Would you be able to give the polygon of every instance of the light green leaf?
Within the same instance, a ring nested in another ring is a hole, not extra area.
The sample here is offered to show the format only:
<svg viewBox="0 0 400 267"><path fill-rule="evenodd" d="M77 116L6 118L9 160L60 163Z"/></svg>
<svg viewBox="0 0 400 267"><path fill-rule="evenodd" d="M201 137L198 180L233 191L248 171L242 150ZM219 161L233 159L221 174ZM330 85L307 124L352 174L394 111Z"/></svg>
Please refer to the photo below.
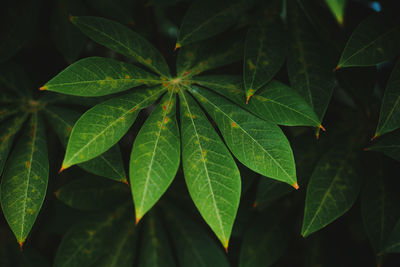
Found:
<svg viewBox="0 0 400 267"><path fill-rule="evenodd" d="M382 137L379 141L368 148L365 150L372 151L377 151L382 153L398 161L400 161L400 135L398 131L391 133Z"/></svg>
<svg viewBox="0 0 400 267"><path fill-rule="evenodd" d="M139 262L138 266L145 267L171 267L176 266L176 264L172 254L171 245L169 244L167 235L159 217L152 212L145 218L142 233L142 240L140 249Z"/></svg>
<svg viewBox="0 0 400 267"><path fill-rule="evenodd" d="M87 175L80 179L73 180L56 191L55 194L58 200L70 207L81 210L103 210L109 207L122 202L125 200L129 199L129 193L128 186L124 184L118 183L99 177Z"/></svg>
<svg viewBox="0 0 400 267"><path fill-rule="evenodd" d="M296 172L293 154L287 139L281 130L277 125L264 121L230 102L222 97L202 88L192 87L190 90L210 115L216 123L224 139L231 151L239 161L252 170L270 178L285 182L297 188Z"/></svg>
<svg viewBox="0 0 400 267"><path fill-rule="evenodd" d="M391 59L400 53L400 25L396 24L396 22L390 18L382 14L374 14L359 24L347 42L340 59L337 68L356 66L370 66L378 64Z"/></svg>
<svg viewBox="0 0 400 267"><path fill-rule="evenodd" d="M85 162L79 164L77 165L88 172L115 180L127 183L127 178L123 164L123 161L120 149L118 143L105 152L97 157ZM72 129L75 123L82 114L73 110L60 107L46 106L44 110L47 118L55 131L64 147L67 147L68 140Z"/></svg>
<svg viewBox="0 0 400 267"><path fill-rule="evenodd" d="M360 183L358 175L354 152L350 151L342 146L336 146L325 154L318 163L310 179L307 189L304 216L302 230L301 234L305 237L323 228L335 220L349 210L354 203L358 195L360 188Z"/></svg>
<svg viewBox="0 0 400 267"><path fill-rule="evenodd" d="M136 118L139 110L144 108L153 103L160 95L165 88L159 87L147 88L136 90L134 92L118 96L95 106L83 114L73 127L71 133L62 167L63 170L75 164L87 161L100 155L116 144L129 129L132 125Z"/></svg>
<svg viewBox="0 0 400 267"><path fill-rule="evenodd" d="M5 167L3 178L1 181L1 204L5 218L21 246L29 233L38 215L46 194L49 170L46 139L44 124L41 118L35 112L32 116L10 157Z"/></svg>
<svg viewBox="0 0 400 267"><path fill-rule="evenodd" d="M142 85L153 85L163 82L155 76L133 65L112 59L97 57L90 57L78 61L69 66L53 78L42 87L40 89L78 96L102 96L117 93L135 87Z"/></svg>
<svg viewBox="0 0 400 267"><path fill-rule="evenodd" d="M398 60L391 74L386 87L381 107L378 124L375 134L375 138L376 137L394 130L400 128L400 66L400 60Z"/></svg>
<svg viewBox="0 0 400 267"><path fill-rule="evenodd" d="M335 85L333 72L334 66L334 61L328 46L319 40L299 7L292 1L288 1L288 17L290 33L287 66L291 86L301 94L306 100L309 105L312 106L321 123L328 106Z"/></svg>
<svg viewBox="0 0 400 267"><path fill-rule="evenodd" d="M315 113L298 92L278 81L273 80L261 88L248 104L244 103L245 93L240 76L216 75L211 76L203 76L195 77L191 80L220 94L254 114L263 119L277 124L289 126L320 126L319 120Z"/></svg>
<svg viewBox="0 0 400 267"><path fill-rule="evenodd" d="M184 212L181 211L170 205L168 205L164 210L165 216L168 224L167 224L173 240L172 240L177 252L177 256L180 266L203 267L213 266L224 267L228 267L230 266L224 253L211 236L195 221Z"/></svg>
<svg viewBox="0 0 400 267"><path fill-rule="evenodd" d="M21 128L26 119L28 115L26 114L17 114L19 115L13 117L9 119L4 122L2 122L0 130L0 141L1 139L0 146L0 176L1 176L5 164L12 146L15 135Z"/></svg>
<svg viewBox="0 0 400 267"><path fill-rule="evenodd" d="M233 159L228 150L215 131L200 108L191 96L186 93L180 92L180 107L182 152L183 169L186 182L190 195L201 215L217 236L225 248L227 248L233 225L240 199L241 186L240 173Z"/></svg>
<svg viewBox="0 0 400 267"><path fill-rule="evenodd" d="M254 4L255 0L221 0L217 1L209 0L199 0L193 3L185 15L182 22L179 33L176 46L178 48L197 41L203 40L222 32L227 29L238 20L238 17L249 9Z"/></svg>
<svg viewBox="0 0 400 267"><path fill-rule="evenodd" d="M269 17L261 17L256 22L249 30L246 37L244 54L243 77L247 102L254 93L264 85L268 83L272 79L282 66L286 58L286 34L281 19L276 15L269 15Z"/></svg>
<svg viewBox="0 0 400 267"><path fill-rule="evenodd" d="M131 58L163 76L170 77L169 68L165 60L156 48L141 36L121 24L107 19L98 17L83 16L81 17L72 17L71 20L83 33L96 42L129 58Z"/></svg>
<svg viewBox="0 0 400 267"><path fill-rule="evenodd" d="M161 197L165 192L173 180L180 164L180 142L178 125L176 119L176 95L173 91L169 91L162 99L160 103L148 118L139 132L136 138L132 149L130 163L130 181L132 193L135 205L136 221L139 221L153 206Z"/></svg>
<svg viewBox="0 0 400 267"><path fill-rule="evenodd" d="M344 20L344 16L346 4L347 0L325 0L326 3L332 13L335 17L339 24L339 25L343 26Z"/></svg>

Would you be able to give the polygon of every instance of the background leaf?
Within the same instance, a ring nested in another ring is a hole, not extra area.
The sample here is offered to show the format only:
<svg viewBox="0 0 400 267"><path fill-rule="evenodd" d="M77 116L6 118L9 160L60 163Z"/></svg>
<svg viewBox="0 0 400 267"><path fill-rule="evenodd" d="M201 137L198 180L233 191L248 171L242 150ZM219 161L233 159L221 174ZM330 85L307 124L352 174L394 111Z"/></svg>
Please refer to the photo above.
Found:
<svg viewBox="0 0 400 267"><path fill-rule="evenodd" d="M365 150L372 151L377 151L382 153L398 161L400 161L400 136L398 131L394 131L396 132L391 133L380 138L379 141L374 144Z"/></svg>

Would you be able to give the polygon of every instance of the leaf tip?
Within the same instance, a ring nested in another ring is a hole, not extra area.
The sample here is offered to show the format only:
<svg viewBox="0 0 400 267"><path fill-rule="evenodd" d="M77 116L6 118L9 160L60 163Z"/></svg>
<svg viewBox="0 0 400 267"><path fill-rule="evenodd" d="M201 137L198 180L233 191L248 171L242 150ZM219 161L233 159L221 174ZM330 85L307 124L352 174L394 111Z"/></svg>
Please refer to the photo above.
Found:
<svg viewBox="0 0 400 267"><path fill-rule="evenodd" d="M69 15L69 20L70 22L75 24L76 20L77 17L75 16Z"/></svg>
<svg viewBox="0 0 400 267"><path fill-rule="evenodd" d="M322 125L321 123L318 127L320 129L325 132L326 130Z"/></svg>
<svg viewBox="0 0 400 267"><path fill-rule="evenodd" d="M254 208L256 208L258 206L258 202L256 201L255 201L252 206Z"/></svg>
<svg viewBox="0 0 400 267"><path fill-rule="evenodd" d="M20 250L22 253L23 249L24 241L20 241L18 242Z"/></svg>
<svg viewBox="0 0 400 267"><path fill-rule="evenodd" d="M136 212L135 221L135 225L137 226L142 218L144 216L140 214L141 213Z"/></svg>
<svg viewBox="0 0 400 267"><path fill-rule="evenodd" d="M65 170L66 169L70 167L63 164L58 172L59 174Z"/></svg>
<svg viewBox="0 0 400 267"><path fill-rule="evenodd" d="M364 151L369 151L370 149L371 148L367 147L362 150Z"/></svg>
<svg viewBox="0 0 400 267"><path fill-rule="evenodd" d="M129 184L128 180L124 177L121 181L123 183L129 186Z"/></svg>
<svg viewBox="0 0 400 267"><path fill-rule="evenodd" d="M339 64L334 68L333 72L335 72L342 68L343 67Z"/></svg>
<svg viewBox="0 0 400 267"><path fill-rule="evenodd" d="M299 186L297 182L295 182L295 183L291 185L297 190L299 189Z"/></svg>
<svg viewBox="0 0 400 267"><path fill-rule="evenodd" d="M178 50L181 46L182 48L182 46L178 41L175 46L174 51Z"/></svg>
<svg viewBox="0 0 400 267"><path fill-rule="evenodd" d="M370 140L371 141L373 141L379 136L376 132L374 135Z"/></svg>
<svg viewBox="0 0 400 267"><path fill-rule="evenodd" d="M40 91L48 90L48 87L45 85L39 88Z"/></svg>
<svg viewBox="0 0 400 267"><path fill-rule="evenodd" d="M223 246L226 253L228 253L229 244L229 240L224 240L223 242Z"/></svg>
<svg viewBox="0 0 400 267"><path fill-rule="evenodd" d="M59 194L60 190L59 188L58 190L54 192L55 197L58 199L59 198Z"/></svg>

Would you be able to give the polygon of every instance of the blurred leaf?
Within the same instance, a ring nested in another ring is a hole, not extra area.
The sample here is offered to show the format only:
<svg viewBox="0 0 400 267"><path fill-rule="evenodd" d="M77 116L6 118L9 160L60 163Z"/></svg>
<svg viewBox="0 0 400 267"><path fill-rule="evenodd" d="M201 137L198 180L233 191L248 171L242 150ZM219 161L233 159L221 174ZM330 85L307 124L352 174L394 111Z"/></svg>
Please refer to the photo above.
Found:
<svg viewBox="0 0 400 267"><path fill-rule="evenodd" d="M261 177L257 187L256 198L254 204L257 208L262 210L269 206L272 202L292 192L294 189L290 187L285 183L276 180L270 179L267 177Z"/></svg>
<svg viewBox="0 0 400 267"><path fill-rule="evenodd" d="M95 106L83 114L75 124L72 129L70 138L67 147L65 156L62 167L64 169L78 163L85 162L98 156L105 152L118 142L129 129L135 120L140 110L152 104L160 95L165 88L159 87L151 88L147 88L136 90L131 93L115 97L109 100Z"/></svg>
<svg viewBox="0 0 400 267"><path fill-rule="evenodd" d="M83 33L96 42L102 45L142 64L161 75L169 77L169 68L165 60L157 49L144 38L121 24L104 18L84 16L82 17L72 17L71 20Z"/></svg>
<svg viewBox="0 0 400 267"><path fill-rule="evenodd" d="M41 118L37 113L34 113L25 128L23 133L11 155L5 167L3 178L1 181L1 204L4 215L18 242L22 245L29 233L38 215L44 200L46 193L49 172L49 168L46 139L44 124Z"/></svg>
<svg viewBox="0 0 400 267"><path fill-rule="evenodd" d="M400 25L391 18L381 14L376 14L369 17L359 24L347 42L340 59L337 68L357 66L370 66L378 64L393 58L400 53Z"/></svg>
<svg viewBox="0 0 400 267"><path fill-rule="evenodd" d="M0 108L0 122L1 122L14 115L20 112L21 110L21 106L14 103L15 104L2 104Z"/></svg>
<svg viewBox="0 0 400 267"><path fill-rule="evenodd" d="M132 16L133 10L133 6L136 1L124 0L86 0L89 6L99 13L103 17L118 21L119 22L126 25L134 25L134 21Z"/></svg>
<svg viewBox="0 0 400 267"><path fill-rule="evenodd" d="M335 17L339 24L339 25L343 26L344 20L344 16L346 4L347 0L325 0L325 1L332 13Z"/></svg>
<svg viewBox="0 0 400 267"><path fill-rule="evenodd" d="M20 66L15 63L11 62L11 63L4 64L0 66L0 84L13 91L22 99L27 98L32 98L32 89L33 87L29 78L27 74Z"/></svg>
<svg viewBox="0 0 400 267"><path fill-rule="evenodd" d="M389 157L390 157L398 161L400 161L400 135L398 131L386 135L379 139L380 140L365 150L372 151L377 151L382 153Z"/></svg>
<svg viewBox="0 0 400 267"><path fill-rule="evenodd" d="M78 61L69 66L44 85L40 90L47 90L70 95L81 96L90 96L90 97L107 95L117 93L135 87L142 85L153 85L163 82L155 76L133 65L111 59L98 57L90 57Z"/></svg>
<svg viewBox="0 0 400 267"><path fill-rule="evenodd" d="M241 186L240 173L232 157L224 144L207 119L205 115L190 95L181 92L179 96L181 104L180 108L182 147L182 156L184 176L189 190L190 195L203 218L211 228L219 239L225 248L227 248L233 225L236 215L240 199Z"/></svg>

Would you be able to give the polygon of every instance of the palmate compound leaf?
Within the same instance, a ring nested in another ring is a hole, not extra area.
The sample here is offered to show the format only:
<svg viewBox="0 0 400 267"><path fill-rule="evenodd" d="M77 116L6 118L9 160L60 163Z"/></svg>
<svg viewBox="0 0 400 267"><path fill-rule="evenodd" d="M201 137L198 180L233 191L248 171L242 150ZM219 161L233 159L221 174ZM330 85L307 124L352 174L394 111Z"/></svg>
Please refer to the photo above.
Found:
<svg viewBox="0 0 400 267"><path fill-rule="evenodd" d="M371 151L377 151L382 153L389 157L390 157L398 161L400 161L400 131L396 131L382 137L375 144L364 150Z"/></svg>
<svg viewBox="0 0 400 267"><path fill-rule="evenodd" d="M161 197L165 192L173 180L180 164L180 144L179 131L176 116L176 95L171 89L162 99L160 103L150 115L140 130L134 142L131 154L130 165L130 181L132 193L135 205L136 219L137 222L144 216Z"/></svg>
<svg viewBox="0 0 400 267"><path fill-rule="evenodd" d="M249 30L246 37L244 54L243 75L244 85L246 93L246 101L248 102L250 98L255 92L272 79L282 66L286 58L286 34L281 20L278 14L268 14L268 15L260 17Z"/></svg>
<svg viewBox="0 0 400 267"><path fill-rule="evenodd" d="M358 167L357 157L354 151L342 146L337 146L328 151L321 159L318 163L310 179L307 189L304 216L301 235L305 237L323 228L335 220L349 210L357 198L360 188L360 184L357 167Z"/></svg>
<svg viewBox="0 0 400 267"><path fill-rule="evenodd" d="M88 172L122 182L127 182L127 178L123 164L121 152L118 143L102 154L88 161L79 164L77 165ZM61 107L51 106L46 106L44 111L47 118L60 140L63 146L66 147L73 127L76 122L82 114L74 110Z"/></svg>
<svg viewBox="0 0 400 267"><path fill-rule="evenodd" d="M38 215L46 194L49 170L46 139L44 124L41 117L36 113L34 113L25 127L24 131L6 164L3 177L1 183L1 204L4 215L18 242L22 246L32 227Z"/></svg>
<svg viewBox="0 0 400 267"><path fill-rule="evenodd" d="M378 124L375 134L375 138L376 137L394 130L400 128L400 58L396 64L391 74L389 79L385 90L380 112Z"/></svg>
<svg viewBox="0 0 400 267"><path fill-rule="evenodd" d="M190 91L198 100L215 122L221 132L224 139L231 151L239 161L252 170L266 176L289 184L297 189L298 187L296 176L296 172L293 154L289 143L282 131L278 126L272 123L262 120L220 96L205 89L191 86Z"/></svg>
<svg viewBox="0 0 400 267"><path fill-rule="evenodd" d="M180 99L181 136L182 144L182 155L183 169L186 182L190 195L201 215L214 232L226 249L227 249L234 221L240 201L241 186L240 173L230 153L196 102L188 93L182 91L179 93Z"/></svg>
<svg viewBox="0 0 400 267"><path fill-rule="evenodd" d="M194 77L190 80L214 91L227 98L243 108L263 119L280 125L293 126L311 126L320 127L319 119L311 107L297 91L278 81L273 80L262 87L248 104L244 103L245 95L241 76L217 75L203 76Z"/></svg>
<svg viewBox="0 0 400 267"><path fill-rule="evenodd" d="M84 16L80 17L71 17L71 22L80 29L83 33L96 42L110 49L136 61L163 76L170 77L169 67L160 53L154 46L141 36L120 23L115 22L111 20L99 17Z"/></svg>
<svg viewBox="0 0 400 267"><path fill-rule="evenodd" d="M97 105L90 109L81 116L72 129L61 171L75 164L84 162L94 158L102 154L116 144L129 129L135 120L140 110L152 104L161 94L165 89L162 87L155 87L151 88L145 88L136 90L130 93L118 96Z"/></svg>
<svg viewBox="0 0 400 267"><path fill-rule="evenodd" d="M67 67L39 89L71 95L92 97L112 94L127 90L131 88L143 85L149 86L159 84L163 81L158 77L133 65L112 59L99 57L88 57L80 60Z"/></svg>
<svg viewBox="0 0 400 267"><path fill-rule="evenodd" d="M215 35L229 28L238 18L242 14L254 4L255 0L221 0L217 1L209 0L196 0L191 6L184 17L180 28L176 46L176 48L205 39Z"/></svg>
<svg viewBox="0 0 400 267"><path fill-rule="evenodd" d="M347 42L340 59L337 68L356 66L370 66L378 64L391 59L400 54L400 24L393 19L383 14L374 14L359 24Z"/></svg>

